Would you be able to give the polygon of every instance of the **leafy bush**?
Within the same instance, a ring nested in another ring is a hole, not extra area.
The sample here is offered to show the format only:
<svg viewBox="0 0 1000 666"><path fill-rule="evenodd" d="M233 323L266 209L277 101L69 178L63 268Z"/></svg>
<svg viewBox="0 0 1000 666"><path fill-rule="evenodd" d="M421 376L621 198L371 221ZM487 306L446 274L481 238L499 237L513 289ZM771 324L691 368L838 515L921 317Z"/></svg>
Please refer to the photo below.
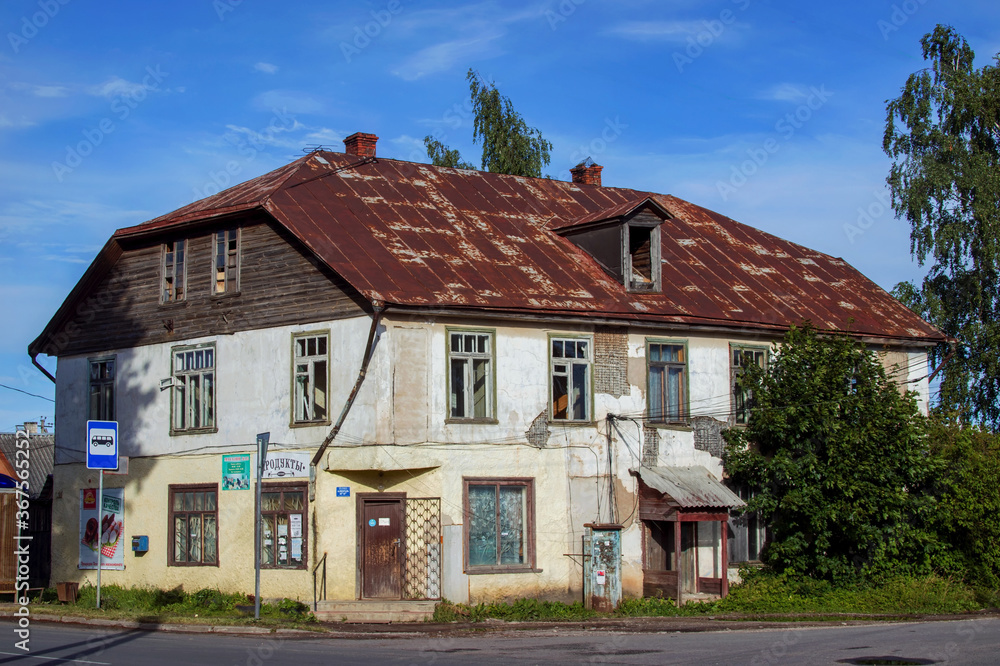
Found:
<svg viewBox="0 0 1000 666"><path fill-rule="evenodd" d="M758 492L747 504L769 525L770 541L760 557L777 572L837 581L886 580L901 574L929 574L938 544L926 525L934 510L933 497L922 491L937 470L936 461L928 456L924 419L919 414L913 393L902 395L873 354L860 342L843 335L821 335L808 325L790 329L768 369L749 366L739 383L753 394L753 403L746 429L727 429L726 470L736 483L744 484Z"/></svg>

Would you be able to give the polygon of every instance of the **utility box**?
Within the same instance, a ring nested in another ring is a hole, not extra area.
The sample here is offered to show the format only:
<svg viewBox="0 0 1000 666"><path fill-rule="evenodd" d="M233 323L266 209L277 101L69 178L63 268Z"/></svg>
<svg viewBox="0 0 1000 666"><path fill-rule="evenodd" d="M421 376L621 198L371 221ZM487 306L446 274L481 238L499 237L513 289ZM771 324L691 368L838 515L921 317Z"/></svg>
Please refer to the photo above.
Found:
<svg viewBox="0 0 1000 666"><path fill-rule="evenodd" d="M132 550L137 553L146 553L148 550L148 536L144 535L140 536L132 536Z"/></svg>
<svg viewBox="0 0 1000 666"><path fill-rule="evenodd" d="M587 531L584 536L584 602L586 608L606 612L613 611L621 601L621 534L622 526L617 524L592 524L585 524Z"/></svg>

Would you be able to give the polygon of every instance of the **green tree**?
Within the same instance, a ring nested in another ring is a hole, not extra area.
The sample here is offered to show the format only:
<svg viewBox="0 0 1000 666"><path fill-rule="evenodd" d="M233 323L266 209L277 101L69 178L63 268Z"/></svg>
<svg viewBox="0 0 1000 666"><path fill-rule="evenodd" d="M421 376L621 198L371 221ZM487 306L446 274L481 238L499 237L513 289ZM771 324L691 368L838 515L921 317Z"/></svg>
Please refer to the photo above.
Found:
<svg viewBox="0 0 1000 666"><path fill-rule="evenodd" d="M450 149L439 141L428 135L423 140L428 155L431 159L433 165L463 169L474 170L475 166L468 162L463 161L458 150Z"/></svg>
<svg viewBox="0 0 1000 666"><path fill-rule="evenodd" d="M500 93L493 82L486 83L476 71L470 69L467 74L474 117L473 141L482 143L482 169L491 172L532 177L541 177L543 167L549 164L552 144L543 138L541 132L535 128L528 127L522 116L514 109L510 99ZM475 168L467 162L463 162L458 151L450 149L428 135L424 140L428 155L434 165L464 168Z"/></svg>
<svg viewBox="0 0 1000 666"><path fill-rule="evenodd" d="M933 534L926 528L933 503L923 491L936 466L927 455L925 426L912 393L903 395L876 358L861 343L846 336L821 336L808 325L791 328L766 370L751 365L738 381L754 396L747 428L726 430L725 469L734 482L757 491L747 505L769 525L769 541L761 557L775 571L839 581L878 576L894 571L928 569L934 550Z"/></svg>
<svg viewBox="0 0 1000 666"><path fill-rule="evenodd" d="M888 102L883 148L893 161L888 180L894 213L911 224L911 251L920 265L931 264L921 286L903 282L894 288L894 296L959 342L953 350L944 344L930 353L933 366L947 359L943 369L939 405L944 412L960 413L965 420L984 424L996 429L1000 424L1000 199L1000 62L975 69L973 49L952 28L940 25L921 39L923 57L930 66L909 76L899 97Z"/></svg>
<svg viewBox="0 0 1000 666"><path fill-rule="evenodd" d="M965 579L970 584L981 589L1000 590L1000 468L1000 436L982 429L935 421L931 426L929 439L932 453L940 462L939 471L934 480L933 490L938 502L938 508L933 517L934 528L941 543L948 544L935 564L942 570Z"/></svg>

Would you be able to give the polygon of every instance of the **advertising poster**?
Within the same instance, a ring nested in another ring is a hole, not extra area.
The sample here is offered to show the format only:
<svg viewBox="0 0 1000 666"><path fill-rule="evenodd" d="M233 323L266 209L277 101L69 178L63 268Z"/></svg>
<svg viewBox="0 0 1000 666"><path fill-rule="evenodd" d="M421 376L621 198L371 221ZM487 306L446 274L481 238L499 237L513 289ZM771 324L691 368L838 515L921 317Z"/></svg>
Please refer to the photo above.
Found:
<svg viewBox="0 0 1000 666"><path fill-rule="evenodd" d="M222 456L222 490L246 490L250 488L250 470L251 454L231 454Z"/></svg>
<svg viewBox="0 0 1000 666"><path fill-rule="evenodd" d="M104 489L103 500L103 519L98 510L98 490L94 488L81 489L79 569L98 569L98 547L103 552L103 570L124 570L124 489Z"/></svg>

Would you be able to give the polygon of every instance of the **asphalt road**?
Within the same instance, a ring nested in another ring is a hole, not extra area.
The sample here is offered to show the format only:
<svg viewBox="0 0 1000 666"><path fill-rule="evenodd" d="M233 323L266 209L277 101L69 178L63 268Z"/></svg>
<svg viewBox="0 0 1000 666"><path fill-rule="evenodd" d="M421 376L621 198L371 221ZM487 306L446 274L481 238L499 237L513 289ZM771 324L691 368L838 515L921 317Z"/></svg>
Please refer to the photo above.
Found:
<svg viewBox="0 0 1000 666"><path fill-rule="evenodd" d="M344 638L278 638L274 636L236 636L97 629L36 622L30 626L30 654L15 648L14 623L0 621L0 663L17 663L25 666L71 664L85 666L138 665L161 666L183 664L214 666L248 666L336 664L546 664L682 664L686 665L733 664L892 664L903 663L993 665L1000 663L1000 619L953 621L687 633L632 633L571 630L489 632L479 636Z"/></svg>

